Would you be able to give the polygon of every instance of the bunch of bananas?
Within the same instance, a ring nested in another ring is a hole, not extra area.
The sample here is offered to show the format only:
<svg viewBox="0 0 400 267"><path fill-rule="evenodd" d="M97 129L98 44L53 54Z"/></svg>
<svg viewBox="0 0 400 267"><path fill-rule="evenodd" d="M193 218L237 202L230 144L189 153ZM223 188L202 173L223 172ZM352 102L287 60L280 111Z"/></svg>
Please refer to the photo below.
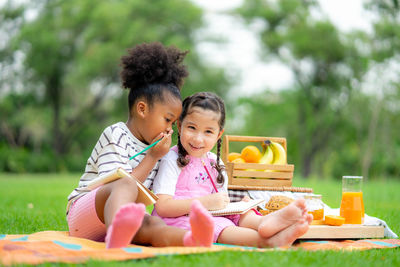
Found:
<svg viewBox="0 0 400 267"><path fill-rule="evenodd" d="M262 156L258 162L258 163L265 164L277 164L282 165L287 164L287 155L285 150L283 146L279 143L268 140L267 140L262 143L263 150L262 155Z"/></svg>
<svg viewBox="0 0 400 267"><path fill-rule="evenodd" d="M252 145L244 147L240 153L235 152L229 153L228 158L228 162L241 163L249 163L272 164L276 164L283 165L287 164L287 155L285 150L283 146L279 143L267 140L262 143L262 147L263 149L261 153L257 147Z"/></svg>

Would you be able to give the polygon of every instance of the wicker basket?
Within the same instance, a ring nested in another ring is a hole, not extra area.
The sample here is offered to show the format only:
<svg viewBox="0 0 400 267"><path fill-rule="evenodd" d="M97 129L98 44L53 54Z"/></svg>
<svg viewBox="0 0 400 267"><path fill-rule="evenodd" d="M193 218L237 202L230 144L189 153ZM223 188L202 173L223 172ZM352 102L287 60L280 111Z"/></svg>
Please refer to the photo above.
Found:
<svg viewBox="0 0 400 267"><path fill-rule="evenodd" d="M292 183L294 168L293 164L278 165L253 163L238 163L228 162L229 146L231 142L251 142L260 143L269 140L279 143L287 150L286 138L274 137L239 136L231 135L225 135L224 137L222 158L225 164L228 176L228 188L238 190L257 190L280 191L307 192L312 192L311 188L292 187ZM269 171L252 171L247 169L266 170L271 170Z"/></svg>

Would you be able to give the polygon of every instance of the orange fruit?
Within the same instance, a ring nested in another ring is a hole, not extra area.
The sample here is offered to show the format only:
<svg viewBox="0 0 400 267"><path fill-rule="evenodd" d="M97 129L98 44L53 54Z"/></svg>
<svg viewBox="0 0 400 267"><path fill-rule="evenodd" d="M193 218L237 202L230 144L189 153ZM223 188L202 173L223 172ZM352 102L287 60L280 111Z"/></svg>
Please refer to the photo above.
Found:
<svg viewBox="0 0 400 267"><path fill-rule="evenodd" d="M231 161L234 163L246 163L244 159L240 157L237 158Z"/></svg>
<svg viewBox="0 0 400 267"><path fill-rule="evenodd" d="M308 213L313 215L313 220L319 220L323 219L324 215L324 209L317 209L319 210L309 211Z"/></svg>
<svg viewBox="0 0 400 267"><path fill-rule="evenodd" d="M252 145L249 145L242 149L241 154L241 156L246 162L251 163L258 163L262 156L261 152L259 150L256 146Z"/></svg>
<svg viewBox="0 0 400 267"><path fill-rule="evenodd" d="M340 225L344 224L345 220L345 218L340 216L330 215L326 215L325 218L325 224L330 225L336 226L340 226Z"/></svg>
<svg viewBox="0 0 400 267"><path fill-rule="evenodd" d="M242 156L241 155L241 154L236 152L232 152L228 154L228 161L231 162L236 159Z"/></svg>

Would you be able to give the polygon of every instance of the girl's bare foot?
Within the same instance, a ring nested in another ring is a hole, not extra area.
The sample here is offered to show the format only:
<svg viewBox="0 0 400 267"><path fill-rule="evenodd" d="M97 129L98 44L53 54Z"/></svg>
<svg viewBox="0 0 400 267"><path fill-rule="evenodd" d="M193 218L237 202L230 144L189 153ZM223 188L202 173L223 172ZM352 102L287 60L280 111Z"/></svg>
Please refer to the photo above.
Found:
<svg viewBox="0 0 400 267"><path fill-rule="evenodd" d="M139 228L140 228L145 212L145 207L143 204L129 203L120 207L113 219L112 224L108 227L106 236L105 240L107 248L117 248L124 247L128 246Z"/></svg>
<svg viewBox="0 0 400 267"><path fill-rule="evenodd" d="M214 222L211 215L202 205L200 201L194 200L191 206L191 210L189 215L190 219L191 231L187 232L184 237L184 246L200 246L209 247L212 245L214 234Z"/></svg>
<svg viewBox="0 0 400 267"><path fill-rule="evenodd" d="M269 247L277 247L288 246L292 245L294 241L303 235L308 231L310 222L307 218L304 218L299 221L295 223L283 230L268 239L267 243ZM306 217L308 217L307 214Z"/></svg>
<svg viewBox="0 0 400 267"><path fill-rule="evenodd" d="M263 217L259 226L258 229L259 234L264 238L268 238L289 227L294 224L295 224L301 220L306 220L307 211L306 207L305 200L301 198L296 200L287 206L282 209L269 214Z"/></svg>

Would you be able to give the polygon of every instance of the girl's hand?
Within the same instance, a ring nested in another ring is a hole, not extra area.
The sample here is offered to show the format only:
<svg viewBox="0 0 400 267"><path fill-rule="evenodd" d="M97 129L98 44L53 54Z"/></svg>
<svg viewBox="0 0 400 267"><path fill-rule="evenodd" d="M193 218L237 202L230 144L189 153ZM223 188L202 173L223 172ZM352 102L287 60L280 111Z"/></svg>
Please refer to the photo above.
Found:
<svg viewBox="0 0 400 267"><path fill-rule="evenodd" d="M246 195L246 196L243 197L241 201L246 202L248 202L252 199L250 197Z"/></svg>
<svg viewBox="0 0 400 267"><path fill-rule="evenodd" d="M209 210L216 210L225 208L230 202L230 200L227 192L219 192L217 193L216 193L204 196L199 198L199 199L205 208Z"/></svg>
<svg viewBox="0 0 400 267"><path fill-rule="evenodd" d="M168 133L160 133L153 141L152 139L152 143L162 138L162 140L149 150L148 155L157 160L158 160L164 156L169 151L171 144L171 137L173 132L172 128Z"/></svg>

